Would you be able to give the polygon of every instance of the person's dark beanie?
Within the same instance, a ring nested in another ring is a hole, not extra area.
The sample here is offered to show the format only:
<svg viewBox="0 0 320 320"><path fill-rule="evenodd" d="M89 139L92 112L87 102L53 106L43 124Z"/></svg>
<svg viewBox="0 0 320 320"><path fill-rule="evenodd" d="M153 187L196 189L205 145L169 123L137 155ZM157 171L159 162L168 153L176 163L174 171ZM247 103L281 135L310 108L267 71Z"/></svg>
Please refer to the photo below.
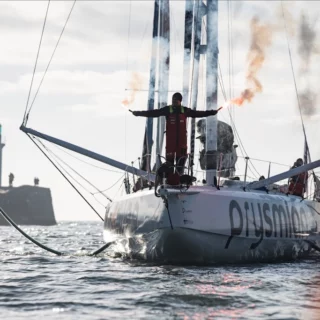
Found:
<svg viewBox="0 0 320 320"><path fill-rule="evenodd" d="M182 95L178 92L176 93L174 93L172 97L173 98L174 98L180 101L181 103L182 99Z"/></svg>

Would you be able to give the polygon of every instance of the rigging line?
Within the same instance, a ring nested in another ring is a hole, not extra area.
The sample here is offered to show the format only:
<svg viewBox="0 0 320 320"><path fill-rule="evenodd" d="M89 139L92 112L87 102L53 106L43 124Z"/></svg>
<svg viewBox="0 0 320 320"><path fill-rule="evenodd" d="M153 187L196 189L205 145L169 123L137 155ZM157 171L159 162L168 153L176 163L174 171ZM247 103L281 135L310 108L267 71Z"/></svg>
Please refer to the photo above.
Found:
<svg viewBox="0 0 320 320"><path fill-rule="evenodd" d="M124 175L125 176L125 172L113 185L101 191L104 192L111 189L112 188L122 179L123 179ZM94 195L98 193L93 193L93 195Z"/></svg>
<svg viewBox="0 0 320 320"><path fill-rule="evenodd" d="M315 191L311 193L310 191L310 194L304 199L309 199L310 200L314 199L316 194L317 194L317 191ZM320 214L319 211L318 214Z"/></svg>
<svg viewBox="0 0 320 320"><path fill-rule="evenodd" d="M60 255L64 254L56 250L50 248L42 244L27 234L11 219L1 207L0 208L0 212L5 219L17 230L25 237L32 242L43 249L50 252L60 256Z"/></svg>
<svg viewBox="0 0 320 320"><path fill-rule="evenodd" d="M59 165L61 169L71 178L86 191L92 195L96 202L100 204L101 206L105 208L106 206L93 195L92 192L85 187L79 182L60 164ZM47 151L49 153L54 157L57 159L55 159L58 164L59 161L63 162L63 163L77 174L83 178L88 184L92 184L91 183L74 170L66 163L60 158L50 150L39 140L38 140ZM110 198L103 194L111 203L112 201ZM94 185L92 186L97 190L98 190Z"/></svg>
<svg viewBox="0 0 320 320"><path fill-rule="evenodd" d="M45 149L49 152L66 166L90 185L97 191L101 193L105 198L111 202L113 201L108 197L108 196L101 192L101 190L99 189L87 179L74 169L68 164L63 160L51 151L48 150L48 148ZM83 188L89 193L92 195L94 194L89 190L84 187L84 186L79 183L79 185ZM44 146L44 145L42 142L41 144Z"/></svg>
<svg viewBox="0 0 320 320"><path fill-rule="evenodd" d="M127 53L126 71L126 76L127 78L127 74L129 65L129 47L130 39L131 21L131 6L132 0L130 2L129 17L128 34L127 45L127 49L128 55ZM150 23L150 19L149 21L148 19L145 25L144 31L142 35L140 46L140 53L142 50L142 45L146 35ZM147 90L143 90L136 90L138 91L148 91L148 88ZM129 89L125 89L126 92Z"/></svg>
<svg viewBox="0 0 320 320"><path fill-rule="evenodd" d="M235 138L239 141L238 142L242 156L246 155L247 157L248 155L244 147L237 130L234 122L231 116L231 112L229 108L227 108L230 118L231 126L235 134ZM227 100L226 92L225 88L222 75L221 68L220 64L219 63L220 77L218 76L219 83L225 100L226 102ZM256 175L260 176L260 173L257 171L250 158L249 159L248 168L251 172L251 173L257 177L258 176ZM256 171L257 175L252 171L250 167L251 165L255 171Z"/></svg>
<svg viewBox="0 0 320 320"><path fill-rule="evenodd" d="M32 77L31 81L28 95L27 100L25 111L23 119L23 124L26 126L28 119L28 115L27 113L29 101L33 84L35 73L39 56L42 40L46 23L48 13L50 4L50 0L48 2L44 21L41 35L37 53L36 59L35 63Z"/></svg>
<svg viewBox="0 0 320 320"><path fill-rule="evenodd" d="M37 138L37 140L49 154L54 157L57 159L55 159L57 167L59 166L61 169L62 170L72 179L85 190L89 193L91 192L88 190L79 182L59 163L59 159L62 162L64 162L47 147L44 144L41 140ZM93 196L97 202L105 208L105 205L104 205ZM96 212L97 211L93 209L98 215L100 214Z"/></svg>
<svg viewBox="0 0 320 320"><path fill-rule="evenodd" d="M130 36L131 20L131 11L132 1L130 1L129 12L129 20L128 25L127 42L127 53L126 70L126 79L127 77L128 68L129 54L129 46Z"/></svg>
<svg viewBox="0 0 320 320"><path fill-rule="evenodd" d="M242 156L247 155L247 154L238 133L232 117L231 114L231 112L228 107L228 111L230 118L231 126L235 134L235 136L239 143L238 142ZM218 76L219 83L224 97L225 101L227 101L227 97L222 75L220 63L218 61L219 65L220 76ZM253 175L257 177L257 176L252 170L250 166L252 166L254 169L258 174L258 176L260 175L254 166L250 159L249 158L248 168Z"/></svg>
<svg viewBox="0 0 320 320"><path fill-rule="evenodd" d="M125 112L124 115L124 159L126 163L127 161L127 112Z"/></svg>
<svg viewBox="0 0 320 320"><path fill-rule="evenodd" d="M293 64L291 51L290 44L288 36L286 21L284 11L283 4L282 0L281 2L282 12L284 24L285 33L286 37L287 44L289 57L290 59L291 69L293 77L295 90L296 92L296 96L298 104L299 110L302 126L305 141L307 141L307 138L304 123L302 114L300 101L298 92L296 80L294 70Z"/></svg>
<svg viewBox="0 0 320 320"><path fill-rule="evenodd" d="M66 166L68 166L64 161L55 154L47 147L44 144L41 140L37 139L38 141L49 154L55 159L57 166L58 166L75 182L86 191L91 194L91 192L78 181L59 163L59 161L63 162ZM96 201L98 203L103 207L106 208L106 206L99 201L92 195L93 197ZM108 199L108 200L112 202L112 201ZM78 174L77 171L76 173ZM96 213L98 214L97 211Z"/></svg>
<svg viewBox="0 0 320 320"><path fill-rule="evenodd" d="M236 128L234 121L232 119L231 113L228 107L228 112L230 116L231 125L234 131L235 131L236 137L238 140L241 152L243 153L241 154L247 154L241 140ZM218 60L218 64L220 72L220 80L218 75L218 77L221 89L224 96L225 101L227 101L227 97L225 88L222 75L221 66L219 61ZM249 161L258 175L259 175L258 171L255 168L250 159ZM206 30L206 25L204 21L205 32ZM254 174L253 171L252 173Z"/></svg>
<svg viewBox="0 0 320 320"><path fill-rule="evenodd" d="M229 87L229 99L233 98L231 96L231 50L230 45L231 47L230 40L230 1L231 0L227 1L227 6L228 24L228 65ZM232 117L232 114L229 115Z"/></svg>
<svg viewBox="0 0 320 320"><path fill-rule="evenodd" d="M230 117L231 127L232 127L235 134L236 140L237 138L238 142L242 156L244 157L244 155L248 156L246 151L243 145L239 135L236 128L235 124L231 115L231 112L229 108L227 109ZM219 83L224 97L225 101L227 101L227 97L225 88L222 75L221 67L219 62L218 61L219 65L220 76L218 76ZM251 172L252 174L256 176L256 174L251 170L250 165L252 166L259 176L260 175L258 171L257 171L252 163L252 162L249 158L249 164L248 168Z"/></svg>
<svg viewBox="0 0 320 320"><path fill-rule="evenodd" d="M229 38L230 44L229 48L230 53L229 57L230 57L229 63L230 67L229 79L230 83L229 82L230 90L230 97L231 99L234 95L234 67L233 60L234 62L233 51L233 13L232 2L233 1L229 0L229 12L228 12L230 19L230 29ZM235 109L234 104L232 108L233 114L232 116L234 121L235 121Z"/></svg>
<svg viewBox="0 0 320 320"><path fill-rule="evenodd" d="M30 113L34 103L39 91L50 65L55 53L57 48L59 44L65 29L70 17L74 7L77 0L74 0L73 4L71 8L65 23L59 37L55 47L48 63L41 80L34 97L32 102L30 106L28 111L27 116L28 117Z"/></svg>
<svg viewBox="0 0 320 320"><path fill-rule="evenodd" d="M96 198L94 194L93 196L92 192L91 194L97 203L101 205L105 210L107 206ZM110 201L111 203L111 200Z"/></svg>
<svg viewBox="0 0 320 320"><path fill-rule="evenodd" d="M114 198L116 198L119 192L124 185L125 184L120 184L118 189L114 195Z"/></svg>
<svg viewBox="0 0 320 320"><path fill-rule="evenodd" d="M231 22L231 61L232 83L232 96L236 95L235 94L235 92L234 87L235 89L234 82L235 77L234 70L234 49L233 32L233 13L232 0L230 5L231 7L231 13L232 17ZM233 108L233 119L235 123L235 114L236 116L235 108Z"/></svg>
<svg viewBox="0 0 320 320"><path fill-rule="evenodd" d="M198 8L197 11L197 15L195 16L193 16L192 33L193 36L191 40L191 50L190 54L193 58L191 61L191 76L190 74L191 82L191 86L189 80L189 94L188 99L189 101L187 102L189 107L193 107L191 105L192 99L193 85L194 67L194 52L195 48L193 39L196 28L195 25L196 24L195 21L197 20L198 14ZM193 12L195 11L196 7L196 6L194 2L193 8ZM193 55L191 55L191 52L193 52ZM192 131L192 128L191 129Z"/></svg>
<svg viewBox="0 0 320 320"><path fill-rule="evenodd" d="M229 108L227 109L230 117L231 126L234 131L235 135L235 137L238 141L238 142L242 156L246 155L247 157L248 155L244 147L237 130L233 119L231 115L231 112ZM225 87L223 80L220 62L219 64L220 78L218 75L219 82L225 101L227 101L227 97ZM253 175L258 176L256 175L260 176L260 173L257 171L250 158L249 159L248 168L251 172ZM255 171L256 171L257 175L251 170L250 165L252 166Z"/></svg>
<svg viewBox="0 0 320 320"><path fill-rule="evenodd" d="M127 37L127 50L126 73L126 77L124 78L128 79L127 78L129 59L129 50L130 44L129 46L130 36L131 18L131 9L132 1L130 1L129 12L128 32ZM125 143L124 147L125 159L126 162L127 156L127 118L127 114L125 111L124 126L124 137Z"/></svg>
<svg viewBox="0 0 320 320"><path fill-rule="evenodd" d="M59 256L64 255L65 255L65 253L55 250L44 245L39 242L30 236L26 233L9 217L4 210L0 207L0 212L5 219L19 232L26 238L32 242L39 247L47 251L55 254ZM115 241L113 241L107 243L100 248L89 254L87 255L92 256L93 256L98 254L106 249L111 245L115 243Z"/></svg>
<svg viewBox="0 0 320 320"><path fill-rule="evenodd" d="M107 188L107 189L102 190L101 192L104 192L110 189L116 185L124 176L125 178L126 173L126 169L130 166L128 165L127 165L125 170L124 170L125 172L112 186ZM143 177L146 177L150 174L148 173ZM137 159L132 162L135 163L138 159L137 157ZM150 154L147 154L144 156L148 156ZM98 193L93 193L93 195L96 194Z"/></svg>
<svg viewBox="0 0 320 320"><path fill-rule="evenodd" d="M236 134L240 147L240 149L243 148L245 154L247 155L247 154L241 140L237 131L234 123L231 116L230 115L230 119L233 125L234 130ZM259 176L260 176L259 172L258 172L250 159L250 157L248 162L249 162L258 175ZM248 168L251 172L253 174L257 177L257 176L251 169L249 164L248 167ZM205 32L207 32L206 27L206 25L204 21ZM224 97L226 101L226 94ZM219 63L220 70L221 72L221 68ZM230 114L230 110L228 109L229 114ZM223 89L224 91L226 90L224 89ZM222 80L222 75L221 78ZM218 77L219 79L219 76ZM221 86L221 83L220 84ZM224 85L223 86L224 88Z"/></svg>
<svg viewBox="0 0 320 320"><path fill-rule="evenodd" d="M77 160L81 162L96 168L110 172L119 173L123 174L122 173L122 171L114 170L107 169L96 165L94 165L77 157L73 155L67 151L62 147L57 145L54 145L56 148Z"/></svg>
<svg viewBox="0 0 320 320"><path fill-rule="evenodd" d="M221 68L220 62L218 60L218 65L220 76L219 74L218 79L220 84L221 90L223 94L225 101L229 100L227 98L227 96L225 86L223 80L223 78Z"/></svg>
<svg viewBox="0 0 320 320"><path fill-rule="evenodd" d="M232 126L236 134L239 144L241 152L243 151L241 149L242 147L244 152L247 156L247 154L241 140L237 131L234 123L230 114L230 112L229 108L228 110L230 117L230 118L232 125ZM221 69L221 67L219 61L218 62L218 63L221 75L221 82L219 81L222 91L224 95L225 101L227 100L226 94L225 91ZM254 166L249 157L249 162L256 172L257 172L258 176L260 175L259 173ZM204 23L205 31L207 31L205 21ZM249 170L255 175L251 170L249 166ZM219 75L218 78L219 80Z"/></svg>
<svg viewBox="0 0 320 320"><path fill-rule="evenodd" d="M44 155L52 164L60 173L69 183L74 189L83 199L91 208L100 218L103 222L104 220L91 204L88 201L80 192L72 183L66 176L58 167L50 158L41 148L32 137L28 134L27 135L31 140L39 149Z"/></svg>
<svg viewBox="0 0 320 320"><path fill-rule="evenodd" d="M265 160L254 158L250 158L253 160L263 162L274 164L281 165L281 166L290 167L290 165L280 163L271 161L269 160Z"/></svg>
<svg viewBox="0 0 320 320"><path fill-rule="evenodd" d="M195 39L197 31L198 22L200 11L199 6L199 2L194 2L193 5L192 29L191 44L191 48L190 57L192 57L191 62L191 72L189 84L189 93L188 100L189 107L193 108L192 104L193 98L192 99L194 90L199 90L198 89L198 84L195 84L196 88L194 89L194 85L193 80L194 80L195 50L196 46L195 45ZM193 153L195 153L194 149L195 147L195 138L196 124L194 119L190 123L190 133L189 137L190 141L190 154L193 150ZM194 154L192 154L192 161L194 161ZM196 108L197 106L198 101L194 101L196 102ZM198 62L200 65L200 60ZM196 10L196 14L194 14L195 12ZM201 56L200 54L200 58L201 60ZM192 147L193 145L193 149L192 151Z"/></svg>
<svg viewBox="0 0 320 320"><path fill-rule="evenodd" d="M148 29L150 23L149 19L146 23L144 31L141 39L140 48L140 53L142 49L142 46L144 39L146 35L146 33Z"/></svg>

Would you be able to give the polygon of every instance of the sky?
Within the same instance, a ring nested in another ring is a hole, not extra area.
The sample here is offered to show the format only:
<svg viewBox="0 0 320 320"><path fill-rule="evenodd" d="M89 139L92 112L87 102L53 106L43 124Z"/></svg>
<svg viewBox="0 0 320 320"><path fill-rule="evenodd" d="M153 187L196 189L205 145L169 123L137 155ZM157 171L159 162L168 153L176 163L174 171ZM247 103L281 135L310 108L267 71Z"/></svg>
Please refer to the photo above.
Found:
<svg viewBox="0 0 320 320"><path fill-rule="evenodd" d="M145 118L133 117L121 103L125 99L133 100L130 110L143 110L147 109L147 96L150 61L153 7L153 1L77 1L32 107L27 126L39 131L67 141L119 161L136 165L141 153L145 124ZM267 30L269 39L266 45L262 44L264 58L254 75L262 85L261 93L257 91L250 102L245 101L242 106L230 109L239 137L249 157L289 165L303 155L303 136L294 80L291 67L280 1L219 1L219 59L222 77L229 98L238 97L251 84L247 82L250 63L248 55L252 48L252 19L257 18L263 30ZM68 183L19 128L25 111L48 1L0 1L0 121L6 145L3 151L3 185L7 185L10 171L15 175L14 186L33 184L34 176L39 177L41 186L51 188L56 220L98 220L97 216L78 195ZM317 134L320 118L320 109L317 105L319 74L319 24L317 19L320 9L320 1L283 1L286 25L296 83L299 94L312 160L320 159L320 147ZM111 199L123 193L123 173L116 169L46 143L51 152L69 165L69 170L74 176L77 171L93 185L83 188L77 184L103 217L108 200L104 197L91 194L102 189ZM51 1L29 102L32 102L74 1ZM172 91L182 91L182 74L184 1L171 1L171 68L168 99ZM253 162L259 174L267 175L268 162ZM219 114L219 120L230 123L228 108L224 108ZM200 82L198 108L203 110L203 82ZM139 81L138 91L132 97L131 82L138 77ZM238 158L237 175L244 175L243 158ZM279 173L288 167L272 165L271 174ZM228 49L228 31L232 30L232 51ZM218 105L222 105L225 101L219 87ZM77 179L83 187L85 182L77 175ZM232 24L228 24L228 9L230 13ZM258 42L263 38L259 32ZM238 149L238 157L243 156ZM229 72L231 64L233 72Z"/></svg>

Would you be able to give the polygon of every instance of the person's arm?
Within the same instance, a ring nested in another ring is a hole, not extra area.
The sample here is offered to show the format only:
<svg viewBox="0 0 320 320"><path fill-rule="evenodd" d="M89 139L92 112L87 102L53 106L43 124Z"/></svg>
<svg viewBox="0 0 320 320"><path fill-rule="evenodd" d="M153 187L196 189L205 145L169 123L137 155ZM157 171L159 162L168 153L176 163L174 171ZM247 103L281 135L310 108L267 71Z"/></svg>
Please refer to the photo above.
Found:
<svg viewBox="0 0 320 320"><path fill-rule="evenodd" d="M164 108L152 110L142 111L131 111L134 116L150 117L154 118L155 117L165 116L166 114L166 108L168 107L164 107Z"/></svg>
<svg viewBox="0 0 320 320"><path fill-rule="evenodd" d="M222 107L221 107L217 110L210 110L202 111L194 110L189 108L185 108L185 112L187 117L196 118L202 117L206 117L214 115L216 115L221 108L222 110Z"/></svg>

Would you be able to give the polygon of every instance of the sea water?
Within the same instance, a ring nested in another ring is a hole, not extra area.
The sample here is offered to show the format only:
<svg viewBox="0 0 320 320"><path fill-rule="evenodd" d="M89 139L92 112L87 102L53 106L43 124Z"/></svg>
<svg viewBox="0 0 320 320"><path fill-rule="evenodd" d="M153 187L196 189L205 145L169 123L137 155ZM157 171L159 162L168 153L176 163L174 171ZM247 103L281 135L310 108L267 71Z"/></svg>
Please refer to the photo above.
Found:
<svg viewBox="0 0 320 320"><path fill-rule="evenodd" d="M194 266L164 265L131 259L116 252L112 248L97 257L92 257L87 254L103 245L103 224L98 222L64 222L52 227L22 226L23 230L40 242L66 254L62 256L57 256L36 246L11 227L0 227L0 251L1 261L0 284L0 319L117 319L301 319L320 319L320 255L315 253L308 259L284 263L210 266Z"/></svg>

